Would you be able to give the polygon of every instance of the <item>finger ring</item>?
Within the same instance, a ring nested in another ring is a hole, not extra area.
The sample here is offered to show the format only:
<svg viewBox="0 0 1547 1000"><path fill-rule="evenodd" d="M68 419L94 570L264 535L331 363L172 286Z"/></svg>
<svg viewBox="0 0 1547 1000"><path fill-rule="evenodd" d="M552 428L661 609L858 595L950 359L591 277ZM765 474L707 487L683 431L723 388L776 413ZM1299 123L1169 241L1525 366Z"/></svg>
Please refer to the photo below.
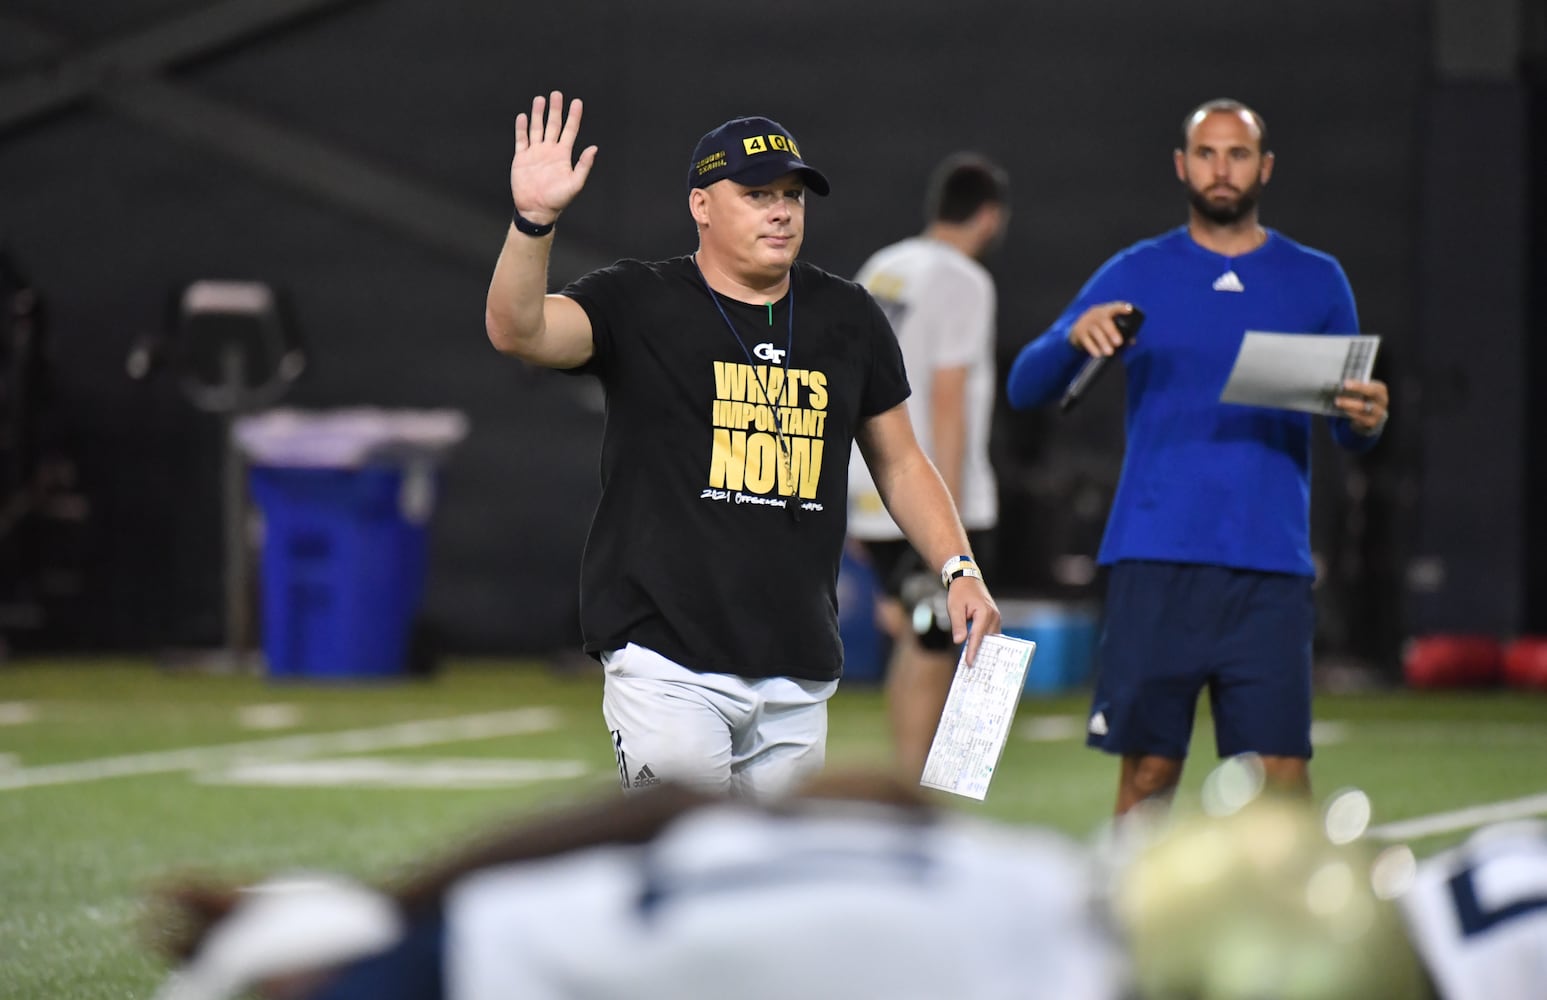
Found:
<svg viewBox="0 0 1547 1000"><path fill-rule="evenodd" d="M1375 408L1373 402L1366 400L1364 406L1364 412L1367 414L1373 414Z"/></svg>

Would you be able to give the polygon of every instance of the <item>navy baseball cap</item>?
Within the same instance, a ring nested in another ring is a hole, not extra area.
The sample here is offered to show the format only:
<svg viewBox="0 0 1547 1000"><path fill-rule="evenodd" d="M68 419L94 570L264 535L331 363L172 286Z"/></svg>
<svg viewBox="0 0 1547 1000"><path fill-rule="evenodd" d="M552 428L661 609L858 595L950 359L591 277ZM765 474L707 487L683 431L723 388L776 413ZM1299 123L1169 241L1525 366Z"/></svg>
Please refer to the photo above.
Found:
<svg viewBox="0 0 1547 1000"><path fill-rule="evenodd" d="M802 175L808 189L825 197L831 188L825 176L802 159L796 142L786 129L776 122L764 117L745 117L728 121L703 136L694 149L688 175L688 189L707 186L726 177L748 186L766 184L788 173L797 172Z"/></svg>

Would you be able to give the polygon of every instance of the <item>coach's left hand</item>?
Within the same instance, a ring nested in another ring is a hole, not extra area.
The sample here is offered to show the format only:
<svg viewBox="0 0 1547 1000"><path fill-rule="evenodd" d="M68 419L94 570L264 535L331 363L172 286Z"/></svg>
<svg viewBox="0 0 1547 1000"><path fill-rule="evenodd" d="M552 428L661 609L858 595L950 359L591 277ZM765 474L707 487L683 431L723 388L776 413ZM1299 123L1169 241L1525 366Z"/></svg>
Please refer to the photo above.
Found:
<svg viewBox="0 0 1547 1000"><path fill-rule="evenodd" d="M1342 390L1335 399L1335 404L1350 421L1356 431L1371 436L1381 430L1389 417L1389 394L1387 385L1383 381L1373 380L1366 382L1349 380L1344 382Z"/></svg>
<svg viewBox="0 0 1547 1000"><path fill-rule="evenodd" d="M970 666L975 660L976 653L985 635L1000 632L1001 614L983 582L978 578L965 576L952 581L948 594L948 606L954 643L959 644L966 640L965 659Z"/></svg>

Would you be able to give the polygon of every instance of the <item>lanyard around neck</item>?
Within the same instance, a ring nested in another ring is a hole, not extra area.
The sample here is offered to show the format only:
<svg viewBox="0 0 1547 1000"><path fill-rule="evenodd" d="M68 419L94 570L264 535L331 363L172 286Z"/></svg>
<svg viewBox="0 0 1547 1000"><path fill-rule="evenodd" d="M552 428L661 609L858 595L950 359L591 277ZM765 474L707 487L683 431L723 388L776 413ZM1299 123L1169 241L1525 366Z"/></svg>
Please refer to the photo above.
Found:
<svg viewBox="0 0 1547 1000"><path fill-rule="evenodd" d="M749 364L755 371L758 366L755 359L726 310L718 295L709 284L694 254L693 261L700 279L726 326L741 349ZM795 308L795 292L793 270L789 277L787 317L787 340L783 360L783 373L787 382L793 348L793 319ZM767 392L767 381L762 382L765 399L770 406L775 406L774 402ZM773 315L773 303L769 301L767 305L769 312L769 322L771 327Z"/></svg>
<svg viewBox="0 0 1547 1000"><path fill-rule="evenodd" d="M700 279L726 326L741 349L763 394L765 403L772 412L778 458L783 461L786 474L793 486L793 466L791 450L784 438L778 406L769 390L768 379L757 374L757 362L725 308L718 295L708 283L695 254L692 260ZM783 359L783 377L780 387L780 393L788 391L790 367L793 349L793 319L795 308L795 284L792 270L789 277L787 315L787 339ZM786 507L795 522L800 520L798 495L793 493L786 501ZM772 323L773 302L768 302L770 327Z"/></svg>

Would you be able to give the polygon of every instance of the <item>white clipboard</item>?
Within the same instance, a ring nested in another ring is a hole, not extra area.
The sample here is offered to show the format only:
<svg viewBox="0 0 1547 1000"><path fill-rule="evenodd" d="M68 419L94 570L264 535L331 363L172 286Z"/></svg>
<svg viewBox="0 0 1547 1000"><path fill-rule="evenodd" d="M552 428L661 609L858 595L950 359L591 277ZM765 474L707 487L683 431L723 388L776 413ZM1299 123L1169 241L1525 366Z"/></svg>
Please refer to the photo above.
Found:
<svg viewBox="0 0 1547 1000"><path fill-rule="evenodd" d="M1036 649L1036 643L1002 634L985 635L972 666L960 661L923 771L922 786L983 800L1001 756L1024 689L1026 673Z"/></svg>

